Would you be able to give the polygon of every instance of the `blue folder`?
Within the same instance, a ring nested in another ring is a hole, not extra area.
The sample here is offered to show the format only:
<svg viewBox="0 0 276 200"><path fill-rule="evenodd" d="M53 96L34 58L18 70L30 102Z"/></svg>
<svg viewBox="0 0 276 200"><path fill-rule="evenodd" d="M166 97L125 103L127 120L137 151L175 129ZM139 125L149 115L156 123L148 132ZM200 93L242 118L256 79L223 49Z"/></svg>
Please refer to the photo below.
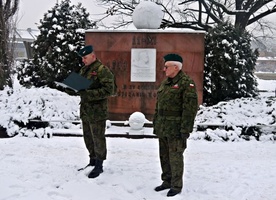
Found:
<svg viewBox="0 0 276 200"><path fill-rule="evenodd" d="M74 72L73 72L62 82L55 82L56 84L65 88L69 88L75 91L76 92L89 88L89 87L93 81L88 79L87 79L79 74Z"/></svg>

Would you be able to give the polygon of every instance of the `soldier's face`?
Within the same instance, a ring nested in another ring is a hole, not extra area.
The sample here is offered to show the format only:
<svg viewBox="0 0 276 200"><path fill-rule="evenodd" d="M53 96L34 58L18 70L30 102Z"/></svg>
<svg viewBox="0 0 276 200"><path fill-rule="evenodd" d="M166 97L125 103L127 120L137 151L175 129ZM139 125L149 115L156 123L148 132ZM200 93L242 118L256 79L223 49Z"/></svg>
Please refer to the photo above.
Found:
<svg viewBox="0 0 276 200"><path fill-rule="evenodd" d="M85 66L87 66L93 63L96 59L96 57L94 53L93 52L87 55L82 57L82 62L83 62Z"/></svg>
<svg viewBox="0 0 276 200"><path fill-rule="evenodd" d="M176 76L179 70L177 66L173 64L165 64L163 71L164 71L166 76L170 78L172 78Z"/></svg>

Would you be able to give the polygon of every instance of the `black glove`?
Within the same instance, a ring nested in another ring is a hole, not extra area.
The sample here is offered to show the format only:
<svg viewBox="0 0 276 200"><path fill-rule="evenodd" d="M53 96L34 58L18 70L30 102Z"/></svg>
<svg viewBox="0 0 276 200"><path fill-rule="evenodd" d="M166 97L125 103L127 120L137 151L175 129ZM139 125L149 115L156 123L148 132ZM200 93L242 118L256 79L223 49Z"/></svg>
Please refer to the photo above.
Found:
<svg viewBox="0 0 276 200"><path fill-rule="evenodd" d="M74 96L78 94L73 90L69 89L68 89L67 88L63 91L69 95L73 95Z"/></svg>
<svg viewBox="0 0 276 200"><path fill-rule="evenodd" d="M81 95L83 94L87 91L85 89L82 89L77 92L80 96Z"/></svg>

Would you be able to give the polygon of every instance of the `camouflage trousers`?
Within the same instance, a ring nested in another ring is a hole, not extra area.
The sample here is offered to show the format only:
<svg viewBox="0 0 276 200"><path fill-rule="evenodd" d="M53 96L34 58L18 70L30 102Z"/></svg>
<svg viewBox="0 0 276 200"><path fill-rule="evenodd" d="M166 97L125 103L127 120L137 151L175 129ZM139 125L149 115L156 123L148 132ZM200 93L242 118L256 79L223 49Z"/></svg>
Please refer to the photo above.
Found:
<svg viewBox="0 0 276 200"><path fill-rule="evenodd" d="M165 137L159 138L159 153L162 172L161 178L163 182L162 184L165 186L172 188L178 191L181 191L183 186L183 180L184 162L183 155L184 151L186 148L186 141L188 137L188 134L187 137L181 138L169 138Z"/></svg>
<svg viewBox="0 0 276 200"><path fill-rule="evenodd" d="M87 149L89 152L89 153L90 158L96 158L101 160L105 160L107 152L106 145L105 130L106 124L105 120L98 121L94 123L88 121L84 119L82 119L82 124L84 141Z"/></svg>

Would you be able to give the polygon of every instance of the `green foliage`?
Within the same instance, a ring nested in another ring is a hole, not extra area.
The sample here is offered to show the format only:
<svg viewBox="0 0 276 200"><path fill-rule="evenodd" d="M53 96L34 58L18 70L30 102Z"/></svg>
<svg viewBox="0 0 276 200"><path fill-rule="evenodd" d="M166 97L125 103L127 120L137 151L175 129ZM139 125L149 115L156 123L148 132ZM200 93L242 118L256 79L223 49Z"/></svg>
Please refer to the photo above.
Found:
<svg viewBox="0 0 276 200"><path fill-rule="evenodd" d="M84 29L92 28L93 25L89 19L88 20L89 15L80 3L77 5L70 5L70 0L63 0L59 5L58 3L50 10L44 14L44 19L39 21L41 23L38 27L40 33L33 45L33 50L34 56L32 60L25 60L19 68L18 71L18 77L21 84L27 86L33 85L38 87L48 85L46 86L54 87L54 81L61 81L65 79L70 72L79 70L81 66L81 58L77 55L78 50L84 46Z"/></svg>
<svg viewBox="0 0 276 200"><path fill-rule="evenodd" d="M251 48L251 37L249 33L240 29L236 28L232 25L228 23L224 23L217 26L209 31L206 36L205 54L204 85L204 102L208 105L213 105L219 102L244 97L250 97L258 95L257 88L257 81L253 74L258 54L257 50L253 51Z"/></svg>

